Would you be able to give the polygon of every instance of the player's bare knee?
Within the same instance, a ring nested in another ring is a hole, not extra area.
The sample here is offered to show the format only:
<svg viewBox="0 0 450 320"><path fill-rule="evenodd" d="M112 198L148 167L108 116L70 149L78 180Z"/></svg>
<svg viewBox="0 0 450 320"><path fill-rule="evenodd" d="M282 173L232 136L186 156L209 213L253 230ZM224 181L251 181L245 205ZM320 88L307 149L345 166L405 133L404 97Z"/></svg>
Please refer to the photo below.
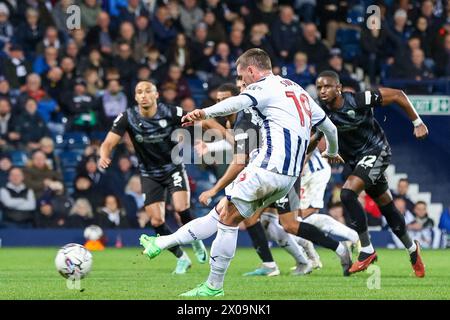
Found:
<svg viewBox="0 0 450 320"><path fill-rule="evenodd" d="M151 223L152 227L158 227L165 223L165 219L161 217L152 217L151 219Z"/></svg>
<svg viewBox="0 0 450 320"><path fill-rule="evenodd" d="M188 202L183 202L185 203L178 203L174 204L174 210L179 213L180 212L182 212L187 210L191 207L190 206Z"/></svg>

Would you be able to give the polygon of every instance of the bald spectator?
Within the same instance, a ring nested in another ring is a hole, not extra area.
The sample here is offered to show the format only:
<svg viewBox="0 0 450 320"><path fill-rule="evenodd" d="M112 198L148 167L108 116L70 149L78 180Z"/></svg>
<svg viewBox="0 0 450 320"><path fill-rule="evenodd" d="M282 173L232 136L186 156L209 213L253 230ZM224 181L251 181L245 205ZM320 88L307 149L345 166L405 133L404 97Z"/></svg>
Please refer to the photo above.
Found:
<svg viewBox="0 0 450 320"><path fill-rule="evenodd" d="M5 187L0 188L0 203L3 209L3 214L4 224L8 227L28 228L32 226L34 216L34 212L36 208L36 200L34 192L24 184L24 174L20 168L14 168L10 170L8 182Z"/></svg>

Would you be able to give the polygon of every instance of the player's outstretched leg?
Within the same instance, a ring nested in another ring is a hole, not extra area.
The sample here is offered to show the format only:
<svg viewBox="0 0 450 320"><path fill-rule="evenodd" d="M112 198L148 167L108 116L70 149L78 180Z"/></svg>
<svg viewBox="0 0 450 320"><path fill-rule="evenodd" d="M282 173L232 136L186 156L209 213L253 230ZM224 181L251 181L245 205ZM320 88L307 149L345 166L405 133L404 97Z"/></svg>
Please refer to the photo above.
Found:
<svg viewBox="0 0 450 320"><path fill-rule="evenodd" d="M356 273L367 269L373 262L377 260L377 255L371 243L369 233L367 227L367 218L364 210L361 204L358 200L358 194L349 189L343 188L341 192L341 199L344 207L347 211L351 219L351 224L353 228L358 234L361 244L361 250L357 260L348 271L351 273Z"/></svg>
<svg viewBox="0 0 450 320"><path fill-rule="evenodd" d="M316 269L321 269L323 266L319 255L315 249L314 244L310 241L297 236L298 237L295 237L296 242L304 249L308 257L312 262L313 268Z"/></svg>
<svg viewBox="0 0 450 320"><path fill-rule="evenodd" d="M192 242L191 244L195 255L199 263L206 263L208 255L205 247L202 240L198 239L193 241ZM178 212L181 221L184 226L193 220L195 220L194 219L189 208L181 212Z"/></svg>
<svg viewBox="0 0 450 320"><path fill-rule="evenodd" d="M297 265L292 274L295 275L305 275L311 273L313 269L313 265L306 255L303 250L296 241L295 237L292 235L287 233L279 223L279 219L277 215L269 213L263 213L261 217L261 223L266 226L266 231L268 235L268 238L276 242L280 247L284 249L293 256L295 260Z"/></svg>
<svg viewBox="0 0 450 320"><path fill-rule="evenodd" d="M331 234L337 236L347 239L352 242L355 246L358 243L359 239L357 232L343 224L326 214L314 213L303 219L303 221L313 225L322 231L327 234Z"/></svg>

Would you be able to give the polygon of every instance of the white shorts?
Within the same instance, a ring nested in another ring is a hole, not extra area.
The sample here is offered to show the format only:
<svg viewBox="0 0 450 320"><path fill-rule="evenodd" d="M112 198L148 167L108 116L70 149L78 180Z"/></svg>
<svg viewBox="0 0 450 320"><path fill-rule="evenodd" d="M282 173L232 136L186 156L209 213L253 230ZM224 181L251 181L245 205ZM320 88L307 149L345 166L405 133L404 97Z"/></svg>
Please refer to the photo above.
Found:
<svg viewBox="0 0 450 320"><path fill-rule="evenodd" d="M271 204L286 195L292 187L297 179L297 177L278 174L255 166L250 165L243 170L230 185L225 188L225 193L229 201L231 201L236 207L241 215L245 218L251 217L257 209L269 206Z"/></svg>
<svg viewBox="0 0 450 320"><path fill-rule="evenodd" d="M303 209L312 208L316 208L321 209L324 205L323 199L326 188L331 176L331 169L328 165L323 169L312 173L308 171L306 174L301 177L300 202L300 208Z"/></svg>

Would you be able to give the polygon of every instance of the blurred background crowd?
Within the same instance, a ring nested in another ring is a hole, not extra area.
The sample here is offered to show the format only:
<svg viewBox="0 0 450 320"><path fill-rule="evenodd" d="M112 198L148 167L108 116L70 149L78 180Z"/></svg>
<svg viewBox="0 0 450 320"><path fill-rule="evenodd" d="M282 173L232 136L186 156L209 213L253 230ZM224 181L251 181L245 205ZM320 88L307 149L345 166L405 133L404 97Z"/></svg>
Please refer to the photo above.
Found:
<svg viewBox="0 0 450 320"><path fill-rule="evenodd" d="M317 74L328 68L339 74L346 90L359 91L372 86L384 85L400 87L410 94L450 94L450 2L443 0L382 0L378 1L356 0L260 0L256 1L244 0L103 0L48 0L0 0L0 200L2 215L0 222L2 227L79 228L95 223L105 228L140 228L149 224L142 210L143 202L135 154L127 137L115 153L112 168L106 172L99 171L96 164L99 146L117 115L134 104L133 88L139 80L153 80L160 92L160 100L170 105L179 105L187 111L215 103L216 90L221 84L235 81L235 59L247 49L257 47L266 50L273 60L273 72L294 80L316 97L314 82ZM427 204L420 201L415 203L408 198L408 180L399 182L395 203L404 214L411 232L419 232L433 226L433 221L427 218ZM221 171L211 167L190 165L188 169L192 192L192 201L199 215L202 210L195 201L198 194L213 183ZM339 200L342 168L335 167L326 200L329 213L339 220L346 222ZM375 205L367 195L360 198L369 214L370 225L385 226ZM69 30L67 8L73 4L80 6L81 28ZM367 6L377 4L380 16L380 27L368 28ZM450 214L447 209L442 215L442 228L450 230Z"/></svg>

